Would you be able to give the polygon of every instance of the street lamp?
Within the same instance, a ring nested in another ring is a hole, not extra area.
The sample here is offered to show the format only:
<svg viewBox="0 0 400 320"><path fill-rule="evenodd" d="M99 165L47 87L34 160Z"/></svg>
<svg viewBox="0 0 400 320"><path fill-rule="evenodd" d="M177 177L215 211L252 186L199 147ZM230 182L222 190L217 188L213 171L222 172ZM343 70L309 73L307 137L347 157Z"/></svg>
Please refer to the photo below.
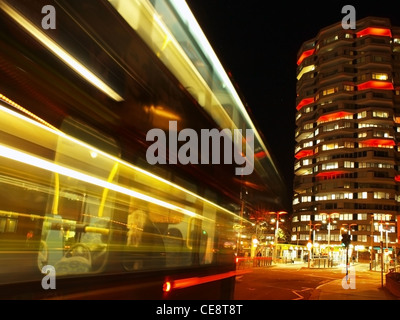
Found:
<svg viewBox="0 0 400 320"><path fill-rule="evenodd" d="M280 215L285 214L287 214L288 213L284 211L280 211L276 213L277 217L276 218L276 225L274 241L275 246L274 247L274 251L273 255L276 263L277 257L277 253L278 235L279 225L280 219Z"/></svg>
<svg viewBox="0 0 400 320"><path fill-rule="evenodd" d="M311 240L309 240L308 244L307 242L307 247L309 252L308 257L308 268L310 268L311 253L312 243L311 245Z"/></svg>
<svg viewBox="0 0 400 320"><path fill-rule="evenodd" d="M337 213L329 213L331 214L326 213L322 213L319 215L325 215L329 218L327 219L328 223L328 246L330 246L330 237L331 223L332 219L331 217L332 215L334 219L336 217L334 216L339 216L339 214ZM333 220L333 223L336 223L336 220ZM326 223L326 220L324 220L323 223Z"/></svg>
<svg viewBox="0 0 400 320"><path fill-rule="evenodd" d="M318 227L322 225L320 223L314 224L313 225L311 219L309 224L310 228L309 233L309 238L311 241L311 231L313 232L312 241L312 246L314 246L315 242L315 230L319 230Z"/></svg>

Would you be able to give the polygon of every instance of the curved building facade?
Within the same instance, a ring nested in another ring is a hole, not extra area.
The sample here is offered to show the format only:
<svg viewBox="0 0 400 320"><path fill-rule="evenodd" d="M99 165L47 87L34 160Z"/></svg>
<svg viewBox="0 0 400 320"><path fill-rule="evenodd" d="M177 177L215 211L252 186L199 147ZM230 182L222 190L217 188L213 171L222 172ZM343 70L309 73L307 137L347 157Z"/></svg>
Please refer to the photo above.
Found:
<svg viewBox="0 0 400 320"><path fill-rule="evenodd" d="M379 247L381 241L390 250L398 243L397 232L397 220L400 204L400 28L392 26L387 18L368 17L358 21L355 29L343 29L341 22L320 30L316 37L303 43L298 53L295 148L294 187L292 229L292 241L303 245L312 241L315 247L329 245L340 245L343 232L351 235L351 243L358 252L367 252L374 247Z"/></svg>

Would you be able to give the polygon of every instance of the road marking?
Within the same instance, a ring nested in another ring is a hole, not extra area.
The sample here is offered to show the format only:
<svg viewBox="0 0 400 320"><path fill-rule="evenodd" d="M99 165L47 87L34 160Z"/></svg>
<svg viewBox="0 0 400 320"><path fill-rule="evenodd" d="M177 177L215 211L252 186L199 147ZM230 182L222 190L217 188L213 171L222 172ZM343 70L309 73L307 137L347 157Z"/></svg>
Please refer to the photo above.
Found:
<svg viewBox="0 0 400 320"><path fill-rule="evenodd" d="M300 300L304 299L304 296L300 295L297 291L302 292L310 290L315 290L312 288L308 288L304 287L302 287L306 289L301 290L293 290L291 291L299 297L291 300Z"/></svg>
<svg viewBox="0 0 400 320"><path fill-rule="evenodd" d="M292 290L293 293L299 297L291 300L301 300L305 298L303 296L299 294L295 291Z"/></svg>

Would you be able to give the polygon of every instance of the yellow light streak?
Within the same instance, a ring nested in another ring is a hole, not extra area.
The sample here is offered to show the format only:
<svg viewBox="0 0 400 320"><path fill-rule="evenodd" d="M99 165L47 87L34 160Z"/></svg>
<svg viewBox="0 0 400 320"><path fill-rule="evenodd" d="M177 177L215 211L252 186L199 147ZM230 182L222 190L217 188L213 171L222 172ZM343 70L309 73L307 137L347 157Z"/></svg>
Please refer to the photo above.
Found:
<svg viewBox="0 0 400 320"><path fill-rule="evenodd" d="M109 189L104 189L103 192L100 206L98 212L98 217L102 217L103 215L104 210L105 202L107 198ZM118 170L119 164L120 163L116 162L113 167L108 178L107 182L110 183L112 182Z"/></svg>
<svg viewBox="0 0 400 320"><path fill-rule="evenodd" d="M26 109L20 105L16 103L7 97L0 93L0 100L3 101L14 108L21 111L37 121L54 130L58 131L58 129L39 117L34 114Z"/></svg>
<svg viewBox="0 0 400 320"><path fill-rule="evenodd" d="M39 41L61 60L82 77L113 99L118 102L125 100L110 87L94 74L56 42L49 37L20 13L3 1L0 1L0 8L19 24L21 26Z"/></svg>
<svg viewBox="0 0 400 320"><path fill-rule="evenodd" d="M38 128L45 130L70 141L89 150L98 154L98 156L102 156L106 158L119 163L131 169L172 187L196 198L214 207L219 210L235 217L244 221L245 222L249 222L244 218L242 218L233 212L228 210L217 204L201 196L172 182L162 178L152 173L131 164L119 158L115 157L96 148L72 137L67 135L58 129L54 129L18 113L15 112L5 107L0 104L0 112L5 112Z"/></svg>
<svg viewBox="0 0 400 320"><path fill-rule="evenodd" d="M202 220L206 220L207 218L201 216L191 211L172 204L120 186L72 169L67 168L37 157L8 147L0 143L0 156L45 170L60 174L69 177L88 183L105 188L152 203L163 207L172 210L182 213L191 217L195 217Z"/></svg>

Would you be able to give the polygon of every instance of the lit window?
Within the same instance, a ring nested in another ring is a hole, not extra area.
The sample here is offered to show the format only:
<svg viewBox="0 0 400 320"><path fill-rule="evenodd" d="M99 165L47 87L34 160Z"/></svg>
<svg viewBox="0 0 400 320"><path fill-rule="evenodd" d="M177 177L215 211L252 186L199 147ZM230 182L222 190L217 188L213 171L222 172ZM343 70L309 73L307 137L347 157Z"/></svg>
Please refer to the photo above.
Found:
<svg viewBox="0 0 400 320"><path fill-rule="evenodd" d="M357 214L357 220L367 220L368 215L365 213L359 213L361 214Z"/></svg>
<svg viewBox="0 0 400 320"><path fill-rule="evenodd" d="M303 126L304 130L308 130L313 128L313 123L309 123L307 124L306 124Z"/></svg>
<svg viewBox="0 0 400 320"><path fill-rule="evenodd" d="M390 132L384 131L376 131L373 136L375 137L386 138L391 138L391 137L389 133Z"/></svg>
<svg viewBox="0 0 400 320"><path fill-rule="evenodd" d="M322 146L322 150L325 151L331 150L338 149L338 143L330 143L332 144L327 144Z"/></svg>
<svg viewBox="0 0 400 320"><path fill-rule="evenodd" d="M373 113L373 117L382 118L387 118L389 117L389 113L388 112L380 111L374 111Z"/></svg>
<svg viewBox="0 0 400 320"><path fill-rule="evenodd" d="M345 214L340 214L339 219L340 220L353 220L353 214L349 213L343 213Z"/></svg>
<svg viewBox="0 0 400 320"><path fill-rule="evenodd" d="M344 163L344 167L347 168L354 168L354 162L350 161L345 161Z"/></svg>
<svg viewBox="0 0 400 320"><path fill-rule="evenodd" d="M302 218L299 220L304 221L310 221L311 220L311 216L309 215L303 215L299 218Z"/></svg>
<svg viewBox="0 0 400 320"><path fill-rule="evenodd" d="M330 88L325 90L324 89L322 93L324 97L325 96L328 95L333 94L339 91L339 88L337 87L333 87L335 88Z"/></svg>
<svg viewBox="0 0 400 320"><path fill-rule="evenodd" d="M338 162L334 162L330 163L322 164L322 170L328 170L337 169L338 167Z"/></svg>
<svg viewBox="0 0 400 320"><path fill-rule="evenodd" d="M372 79L379 80L388 80L388 74L384 73L373 73L372 75Z"/></svg>
<svg viewBox="0 0 400 320"><path fill-rule="evenodd" d="M390 196L389 193L381 192L374 192L374 199L389 199Z"/></svg>
<svg viewBox="0 0 400 320"><path fill-rule="evenodd" d="M307 107L304 109L304 113L309 113L313 111L313 107Z"/></svg>
<svg viewBox="0 0 400 320"><path fill-rule="evenodd" d="M358 195L358 199L367 199L368 197L368 193L366 192L359 192Z"/></svg>
<svg viewBox="0 0 400 320"><path fill-rule="evenodd" d="M382 220L383 221L390 221L391 217L391 215L390 214L386 214L374 213L373 218L374 216L374 220L378 221Z"/></svg>
<svg viewBox="0 0 400 320"><path fill-rule="evenodd" d="M361 123L360 125L359 123L359 128L364 128L377 127L377 124L365 123Z"/></svg>
<svg viewBox="0 0 400 320"><path fill-rule="evenodd" d="M357 118L359 119L367 117L367 111L363 111L357 114Z"/></svg>

